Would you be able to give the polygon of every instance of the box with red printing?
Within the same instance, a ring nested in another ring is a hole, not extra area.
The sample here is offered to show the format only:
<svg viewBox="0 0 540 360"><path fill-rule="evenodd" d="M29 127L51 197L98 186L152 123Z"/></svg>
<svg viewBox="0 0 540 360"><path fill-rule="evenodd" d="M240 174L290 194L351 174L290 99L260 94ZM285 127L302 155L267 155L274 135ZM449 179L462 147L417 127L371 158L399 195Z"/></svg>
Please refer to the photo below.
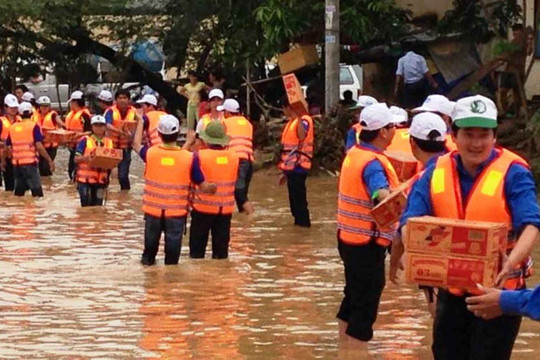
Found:
<svg viewBox="0 0 540 360"><path fill-rule="evenodd" d="M57 129L53 130L44 130L43 132L44 138L44 142L51 143L57 143L61 145L72 144L75 140L76 132L63 129Z"/></svg>
<svg viewBox="0 0 540 360"><path fill-rule="evenodd" d="M93 157L89 164L90 167L104 169L112 169L116 167L120 162L122 160L123 156L122 150L116 149L110 149L102 147L98 147L93 150Z"/></svg>
<svg viewBox="0 0 540 360"><path fill-rule="evenodd" d="M304 115L308 114L308 106L306 101L304 97L302 89L295 75L296 74L289 74L282 77L284 85L290 105L296 114L300 115Z"/></svg>
<svg viewBox="0 0 540 360"><path fill-rule="evenodd" d="M137 121L121 121L120 128L123 130L133 132L131 133L135 132L137 125Z"/></svg>
<svg viewBox="0 0 540 360"><path fill-rule="evenodd" d="M406 248L408 252L430 253L441 255L464 256L480 258L485 258L490 257L494 254L499 254L501 250L506 249L508 229L506 224L438 218L432 217L420 217L409 219L407 225L407 231L405 239Z"/></svg>
<svg viewBox="0 0 540 360"><path fill-rule="evenodd" d="M406 193L409 187L409 182L402 184L397 188L386 198L373 208L371 212L372 217L380 228L386 228L399 221L399 219L405 209L407 198Z"/></svg>
<svg viewBox="0 0 540 360"><path fill-rule="evenodd" d="M418 162L415 157L411 154L406 152L400 151L386 151L385 154L393 166L400 181L405 181L411 178L420 170L420 166Z"/></svg>
<svg viewBox="0 0 540 360"><path fill-rule="evenodd" d="M456 288L470 291L477 290L476 284L482 284L488 287L494 287L499 268L499 257L494 255L492 259L477 259L439 255L418 253L406 253L406 276L407 282L414 284L428 286L448 288Z"/></svg>

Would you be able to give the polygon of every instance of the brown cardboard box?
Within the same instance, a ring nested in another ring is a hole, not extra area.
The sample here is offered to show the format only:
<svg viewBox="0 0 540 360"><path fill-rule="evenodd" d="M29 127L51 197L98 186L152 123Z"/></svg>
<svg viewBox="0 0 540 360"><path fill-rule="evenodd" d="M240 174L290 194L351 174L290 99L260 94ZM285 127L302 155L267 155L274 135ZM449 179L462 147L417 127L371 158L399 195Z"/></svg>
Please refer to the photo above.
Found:
<svg viewBox="0 0 540 360"><path fill-rule="evenodd" d="M471 258L478 258L482 259L491 258L494 253L498 255L500 251L506 249L507 237L508 228L506 224L498 223L480 222L460 220L429 217L417 217L408 220L405 244L408 252L427 253L441 255L464 256Z"/></svg>
<svg viewBox="0 0 540 360"><path fill-rule="evenodd" d="M50 143L58 143L61 145L72 144L75 139L76 132L63 129L58 129L54 130L44 130L44 141Z"/></svg>
<svg viewBox="0 0 540 360"><path fill-rule="evenodd" d="M427 286L457 288L471 291L477 289L476 284L482 284L488 287L494 287L499 268L498 256L494 256L490 259L475 259L447 256L441 256L432 254L412 253L406 253L406 278L409 283Z"/></svg>
<svg viewBox="0 0 540 360"><path fill-rule="evenodd" d="M406 193L410 184L408 182L402 184L396 189L385 199L372 209L371 214L379 228L386 228L398 222L405 208L407 200L407 196Z"/></svg>
<svg viewBox="0 0 540 360"><path fill-rule="evenodd" d="M122 160L123 156L122 150L116 149L110 149L102 147L98 147L94 149L94 158L90 161L89 166L94 168L107 169L112 169L116 167L120 162Z"/></svg>
<svg viewBox="0 0 540 360"><path fill-rule="evenodd" d="M308 114L308 105L305 99L300 85L295 75L294 74L291 74L283 76L283 81L284 85L291 108L292 107L296 114L300 115L304 115Z"/></svg>
<svg viewBox="0 0 540 360"><path fill-rule="evenodd" d="M316 64L320 61L318 55L315 45L307 45L298 47L278 56L278 64L280 68L281 74L287 74L306 66Z"/></svg>
<svg viewBox="0 0 540 360"><path fill-rule="evenodd" d="M386 151L385 154L389 159L397 174L400 181L405 181L411 178L418 172L419 168L419 164L415 157L411 154L406 152L400 151Z"/></svg>
<svg viewBox="0 0 540 360"><path fill-rule="evenodd" d="M134 133L137 127L137 121L122 121L121 124L120 128L127 131Z"/></svg>

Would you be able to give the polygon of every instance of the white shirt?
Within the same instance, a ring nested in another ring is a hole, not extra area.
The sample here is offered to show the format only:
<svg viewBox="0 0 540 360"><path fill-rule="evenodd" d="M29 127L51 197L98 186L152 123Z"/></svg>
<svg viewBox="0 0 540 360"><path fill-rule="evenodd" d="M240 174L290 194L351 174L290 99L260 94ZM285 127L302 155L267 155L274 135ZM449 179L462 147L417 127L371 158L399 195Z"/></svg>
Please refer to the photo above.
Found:
<svg viewBox="0 0 540 360"><path fill-rule="evenodd" d="M407 84L415 83L423 79L428 71L429 72L426 61L424 57L413 52L414 51L409 51L402 57L398 61L396 75L401 75L404 79L404 83Z"/></svg>

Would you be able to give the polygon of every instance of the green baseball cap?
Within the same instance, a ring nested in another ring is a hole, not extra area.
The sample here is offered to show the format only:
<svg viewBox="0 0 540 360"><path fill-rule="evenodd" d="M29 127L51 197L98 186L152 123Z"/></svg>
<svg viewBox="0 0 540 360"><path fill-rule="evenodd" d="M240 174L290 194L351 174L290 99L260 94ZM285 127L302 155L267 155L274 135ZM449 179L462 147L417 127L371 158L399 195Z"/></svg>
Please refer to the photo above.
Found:
<svg viewBox="0 0 540 360"><path fill-rule="evenodd" d="M198 136L206 143L210 145L219 145L224 146L228 145L230 138L226 133L225 126L219 121L211 121L206 127Z"/></svg>
<svg viewBox="0 0 540 360"><path fill-rule="evenodd" d="M457 127L462 128L478 127L481 128L496 128L498 124L497 121L497 108L494 102L489 98L479 95L459 99L455 106L453 116L454 123Z"/></svg>

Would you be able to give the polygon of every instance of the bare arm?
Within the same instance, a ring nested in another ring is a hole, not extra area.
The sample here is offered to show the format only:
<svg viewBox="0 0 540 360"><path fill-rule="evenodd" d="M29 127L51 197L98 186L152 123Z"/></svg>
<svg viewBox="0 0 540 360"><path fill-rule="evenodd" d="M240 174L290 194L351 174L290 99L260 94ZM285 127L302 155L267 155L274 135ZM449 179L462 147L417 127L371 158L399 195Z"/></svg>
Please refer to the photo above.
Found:
<svg viewBox="0 0 540 360"><path fill-rule="evenodd" d="M142 142L143 132L144 122L142 118L139 114L135 115L137 122L137 127L135 133L133 144L133 149L139 154L142 147Z"/></svg>
<svg viewBox="0 0 540 360"><path fill-rule="evenodd" d="M401 236L397 235L392 243L392 248L391 252L390 265L389 277L392 283L398 284L398 279L397 272L402 266L401 259L405 251L404 243L403 242Z"/></svg>
<svg viewBox="0 0 540 360"><path fill-rule="evenodd" d="M199 187L202 193L208 194L212 195L216 193L217 189L217 187L216 185L211 183L204 182L200 184Z"/></svg>
<svg viewBox="0 0 540 360"><path fill-rule="evenodd" d="M503 267L496 280L497 285L502 286L510 271L516 266L525 260L532 252L534 247L538 241L539 229L532 225L527 225L524 229L517 242L514 248L503 265Z"/></svg>
<svg viewBox="0 0 540 360"><path fill-rule="evenodd" d="M51 171L54 172L55 168L53 160L51 158L44 147L42 142L36 142L35 144L36 148L39 153L48 163Z"/></svg>
<svg viewBox="0 0 540 360"><path fill-rule="evenodd" d="M394 95L397 97L400 85L403 80L403 76L401 75L396 75L394 89Z"/></svg>
<svg viewBox="0 0 540 360"><path fill-rule="evenodd" d="M299 117L298 122L297 131L297 135L299 140L302 141L306 138L307 135L303 125L303 119Z"/></svg>

